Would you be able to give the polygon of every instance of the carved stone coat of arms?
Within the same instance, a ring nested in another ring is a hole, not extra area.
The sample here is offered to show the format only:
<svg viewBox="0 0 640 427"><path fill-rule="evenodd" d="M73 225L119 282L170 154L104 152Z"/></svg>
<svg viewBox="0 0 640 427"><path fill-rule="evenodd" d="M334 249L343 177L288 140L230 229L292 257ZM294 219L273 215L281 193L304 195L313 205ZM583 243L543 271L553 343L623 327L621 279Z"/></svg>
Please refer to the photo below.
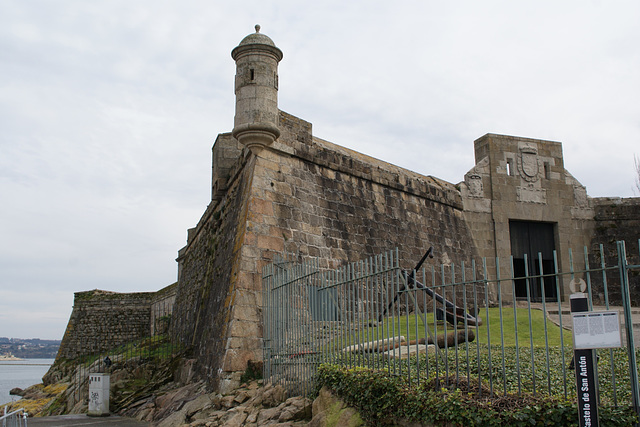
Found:
<svg viewBox="0 0 640 427"><path fill-rule="evenodd" d="M538 161L537 148L533 146L525 146L520 148L520 153L517 160L520 176L528 182L534 182L538 180L539 174L539 165Z"/></svg>

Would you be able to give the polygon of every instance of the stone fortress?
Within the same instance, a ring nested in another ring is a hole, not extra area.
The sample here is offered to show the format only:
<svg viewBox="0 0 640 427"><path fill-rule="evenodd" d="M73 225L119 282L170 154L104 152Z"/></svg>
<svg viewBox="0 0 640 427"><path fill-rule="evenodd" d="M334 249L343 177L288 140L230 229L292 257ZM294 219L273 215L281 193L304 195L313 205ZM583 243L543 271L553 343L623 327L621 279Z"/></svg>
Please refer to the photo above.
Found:
<svg viewBox="0 0 640 427"><path fill-rule="evenodd" d="M627 240L630 254L637 260L637 242L640 237L640 199L589 198L584 187L564 167L561 143L486 133L474 142L476 163L458 185L430 176L425 176L345 148L312 135L312 124L278 109L278 65L284 54L256 25L256 32L245 37L231 54L236 63L235 89L236 105L233 131L219 134L213 146L211 201L197 225L188 231L187 245L178 252L178 282L156 294L118 294L96 291L76 293L73 311L58 357L70 357L98 349L107 340L98 336L113 323L123 341L152 334L158 306L169 307L171 322L167 333L193 351L195 377L207 380L213 389L235 388L249 361L262 360L261 299L262 269L277 253L288 252L303 258L318 257L322 268L334 268L347 262L358 261L396 247L410 269L430 245L435 248L434 265L456 263L484 257L490 259L514 257L516 272L524 269L524 254L542 253L544 269L553 261L553 250L557 250L560 271L568 271L567 248L597 247L599 243L610 245L617 240ZM87 331L100 322L101 326L94 339ZM635 303L640 302L640 288L633 289ZM569 287L564 283L561 298L567 298ZM529 262L529 271L535 271L538 264Z"/></svg>

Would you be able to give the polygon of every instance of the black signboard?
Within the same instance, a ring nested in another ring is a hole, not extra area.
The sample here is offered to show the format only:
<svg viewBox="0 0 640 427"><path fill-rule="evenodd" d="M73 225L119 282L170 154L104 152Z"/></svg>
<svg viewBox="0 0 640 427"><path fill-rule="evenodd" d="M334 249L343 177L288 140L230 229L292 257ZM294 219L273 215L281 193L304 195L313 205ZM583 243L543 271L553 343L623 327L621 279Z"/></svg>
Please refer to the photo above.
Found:
<svg viewBox="0 0 640 427"><path fill-rule="evenodd" d="M598 409L598 394L596 376L595 351L592 349L574 349L574 362L576 381L576 387L578 400L579 420L580 427L594 427L599 426ZM580 293L570 295L571 313L588 311L588 302L586 294Z"/></svg>

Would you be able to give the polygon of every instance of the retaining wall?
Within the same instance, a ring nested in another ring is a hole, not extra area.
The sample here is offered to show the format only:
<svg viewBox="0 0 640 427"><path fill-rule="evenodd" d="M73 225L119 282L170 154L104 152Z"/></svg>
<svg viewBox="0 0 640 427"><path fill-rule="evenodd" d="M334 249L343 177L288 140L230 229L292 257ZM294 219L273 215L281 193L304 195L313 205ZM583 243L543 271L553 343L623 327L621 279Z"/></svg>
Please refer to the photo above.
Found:
<svg viewBox="0 0 640 427"><path fill-rule="evenodd" d="M154 294L150 292L140 293L119 293L97 290L78 292L74 294L74 305L57 357L71 359L81 356L99 353L142 338L150 335L150 303Z"/></svg>

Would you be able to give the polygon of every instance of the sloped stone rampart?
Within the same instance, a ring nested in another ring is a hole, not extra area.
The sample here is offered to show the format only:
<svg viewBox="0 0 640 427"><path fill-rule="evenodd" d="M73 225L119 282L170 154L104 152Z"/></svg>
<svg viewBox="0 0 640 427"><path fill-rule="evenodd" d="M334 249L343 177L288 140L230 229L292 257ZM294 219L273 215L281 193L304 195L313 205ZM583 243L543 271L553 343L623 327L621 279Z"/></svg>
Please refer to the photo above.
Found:
<svg viewBox="0 0 640 427"><path fill-rule="evenodd" d="M176 297L177 289L177 282L156 292L152 297L150 307L150 332L152 336L167 334L169 329Z"/></svg>
<svg viewBox="0 0 640 427"><path fill-rule="evenodd" d="M223 360L228 344L227 340L228 330L232 321L232 309L235 302L241 251L244 240L244 234L247 211L247 201L253 172L251 160L248 164L238 158L238 164L227 182L228 187L223 197L211 203L196 227L189 232L188 245L180 251L179 263L180 273L178 289L171 324L171 336L185 346L192 349L197 362L195 366L196 378L206 379L213 388L217 387L223 367Z"/></svg>
<svg viewBox="0 0 640 427"><path fill-rule="evenodd" d="M57 357L71 359L81 356L99 353L142 338L150 335L150 303L155 293L150 292L140 293L120 293L94 290L85 292L76 292L74 298L74 306Z"/></svg>
<svg viewBox="0 0 640 427"><path fill-rule="evenodd" d="M172 326L172 335L194 350L198 378L209 381L213 388L237 383L249 360L262 360L261 306L262 302L262 268L273 259L276 253L287 252L303 257L318 257L322 268L335 268L347 262L359 261L397 247L403 268L411 269L431 245L435 247L435 264L458 262L470 259L475 255L471 234L462 216L460 195L452 185L430 177L426 177L312 137L310 123L281 112L281 137L273 146L255 155L240 151L234 167L225 159L227 178L224 192L219 192L196 227L190 231L187 246L179 252L180 276Z"/></svg>

